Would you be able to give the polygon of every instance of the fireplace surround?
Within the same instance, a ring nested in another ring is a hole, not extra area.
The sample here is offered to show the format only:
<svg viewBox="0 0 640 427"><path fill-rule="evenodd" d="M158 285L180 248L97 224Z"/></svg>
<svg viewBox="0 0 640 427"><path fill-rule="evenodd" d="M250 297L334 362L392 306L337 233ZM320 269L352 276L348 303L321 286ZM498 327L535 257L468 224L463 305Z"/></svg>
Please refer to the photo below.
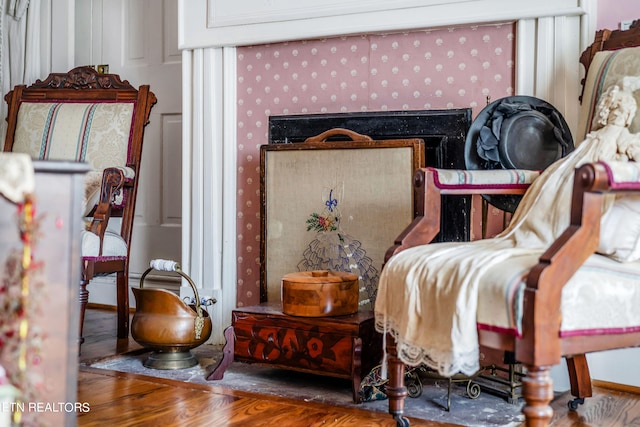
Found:
<svg viewBox="0 0 640 427"><path fill-rule="evenodd" d="M261 10L279 6L272 2L254 2L261 7L248 8L245 3L228 4L252 13L231 22L233 11L229 9L226 22L216 20L216 2L212 0L195 0L185 7L185 3L179 3L179 41L182 52L183 82L183 190L182 264L203 288L201 292L214 297L220 302L212 317L215 327L211 337L214 342L224 342L223 331L237 305L238 280L237 237L239 231L233 226L237 219L238 182L232 178L237 170L238 142L238 72L237 47L287 41L361 34L402 32L423 29L446 29L451 26L470 25L490 25L497 22L514 22L516 27L515 52L515 94L530 95L545 99L562 111L573 132L577 125L579 83L583 72L578 62L579 55L591 41L596 28L596 0L544 0L523 4L509 0L406 0L403 4L378 1L370 2L347 2L354 10L329 16L316 13L312 6L319 3L308 1L296 4L296 10L305 16L290 17L283 21L265 20Z"/></svg>

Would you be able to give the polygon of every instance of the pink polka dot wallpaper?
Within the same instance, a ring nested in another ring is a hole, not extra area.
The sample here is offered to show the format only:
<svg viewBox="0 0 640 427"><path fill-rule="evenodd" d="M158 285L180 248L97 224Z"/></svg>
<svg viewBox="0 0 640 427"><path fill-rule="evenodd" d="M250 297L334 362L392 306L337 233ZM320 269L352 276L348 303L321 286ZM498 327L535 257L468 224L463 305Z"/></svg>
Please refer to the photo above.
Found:
<svg viewBox="0 0 640 427"><path fill-rule="evenodd" d="M238 149L237 154L237 254L238 306L246 306L258 303L260 294L260 145L268 143L268 120L271 115L368 111L472 108L474 118L487 103L487 97L493 100L514 94L514 67L515 25L510 24L463 27L383 35L356 36L242 47L237 48ZM493 209L490 215L498 215Z"/></svg>

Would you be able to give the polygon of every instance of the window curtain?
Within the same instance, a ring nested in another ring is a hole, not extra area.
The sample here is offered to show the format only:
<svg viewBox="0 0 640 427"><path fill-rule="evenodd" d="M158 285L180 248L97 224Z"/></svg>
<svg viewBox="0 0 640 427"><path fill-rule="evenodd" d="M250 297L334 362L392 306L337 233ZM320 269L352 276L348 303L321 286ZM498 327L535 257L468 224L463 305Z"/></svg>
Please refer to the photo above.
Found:
<svg viewBox="0 0 640 427"><path fill-rule="evenodd" d="M16 85L33 83L37 79L41 78L40 49L41 13L40 8L41 0L0 0L0 16L0 79L3 96ZM0 99L0 141L5 142L7 107L5 100Z"/></svg>

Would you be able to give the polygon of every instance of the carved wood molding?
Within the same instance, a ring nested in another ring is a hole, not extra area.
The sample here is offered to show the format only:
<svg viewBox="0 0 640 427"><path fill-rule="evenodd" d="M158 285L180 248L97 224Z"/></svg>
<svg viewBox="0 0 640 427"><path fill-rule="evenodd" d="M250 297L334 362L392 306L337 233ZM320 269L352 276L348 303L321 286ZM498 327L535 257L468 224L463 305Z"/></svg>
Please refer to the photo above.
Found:
<svg viewBox="0 0 640 427"><path fill-rule="evenodd" d="M639 45L638 40L640 36L640 20L634 20L628 30L616 30L602 29L597 31L593 43L587 49L582 52L579 61L583 66L585 71L585 77L581 80L582 88L582 93L580 97L580 102L584 93L584 86L588 70L596 54L603 50L615 50L630 47L634 47Z"/></svg>
<svg viewBox="0 0 640 427"><path fill-rule="evenodd" d="M128 89L135 90L128 81L122 81L117 74L102 74L90 67L82 66L73 69L66 73L51 73L44 81L38 80L28 88L32 89L43 88L68 89L82 90L83 89L115 89L126 90Z"/></svg>

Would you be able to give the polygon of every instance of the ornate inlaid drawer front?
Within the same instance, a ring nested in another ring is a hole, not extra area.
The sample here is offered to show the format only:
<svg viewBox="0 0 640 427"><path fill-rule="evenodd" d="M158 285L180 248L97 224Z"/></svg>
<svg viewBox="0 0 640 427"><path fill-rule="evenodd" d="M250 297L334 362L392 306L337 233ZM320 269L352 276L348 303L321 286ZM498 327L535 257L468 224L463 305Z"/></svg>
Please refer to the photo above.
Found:
<svg viewBox="0 0 640 427"><path fill-rule="evenodd" d="M375 331L373 311L360 311L351 315L316 317L294 316L283 314L281 303L263 303L255 306L238 308L232 312L232 325L224 332L228 344L224 347L232 357L223 359L211 375L209 379L221 379L225 369L232 360L328 376L350 379L352 386L353 402L361 402L360 387L362 377L368 374L372 368L380 363L382 356L382 336Z"/></svg>
<svg viewBox="0 0 640 427"><path fill-rule="evenodd" d="M349 378L351 374L351 363L353 351L353 337L346 335L324 333L313 327L307 330L297 329L292 325L288 327L278 327L267 319L262 322L251 323L239 322L235 324L236 341L235 346L235 359L240 360L265 363L312 371L329 371L336 375L340 375Z"/></svg>

